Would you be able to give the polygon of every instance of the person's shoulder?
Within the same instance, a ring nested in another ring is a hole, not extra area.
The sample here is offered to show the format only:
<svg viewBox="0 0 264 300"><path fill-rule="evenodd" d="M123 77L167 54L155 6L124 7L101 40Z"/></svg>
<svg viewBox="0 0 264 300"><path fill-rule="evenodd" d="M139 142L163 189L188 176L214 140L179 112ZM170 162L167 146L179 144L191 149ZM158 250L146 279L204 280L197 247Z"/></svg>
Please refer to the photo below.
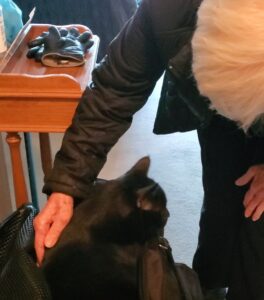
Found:
<svg viewBox="0 0 264 300"><path fill-rule="evenodd" d="M171 11L176 13L182 11L191 11L198 8L202 1L203 0L143 0L142 3L144 3L144 1L149 8L151 12L152 10L153 12L158 11L162 13L163 11L167 12Z"/></svg>
<svg viewBox="0 0 264 300"><path fill-rule="evenodd" d="M198 8L202 1L203 0L143 0L141 5L145 5L145 8L152 21L153 26L154 26L156 31L160 32L165 31L172 29L176 27L187 26L189 21L196 12Z"/></svg>

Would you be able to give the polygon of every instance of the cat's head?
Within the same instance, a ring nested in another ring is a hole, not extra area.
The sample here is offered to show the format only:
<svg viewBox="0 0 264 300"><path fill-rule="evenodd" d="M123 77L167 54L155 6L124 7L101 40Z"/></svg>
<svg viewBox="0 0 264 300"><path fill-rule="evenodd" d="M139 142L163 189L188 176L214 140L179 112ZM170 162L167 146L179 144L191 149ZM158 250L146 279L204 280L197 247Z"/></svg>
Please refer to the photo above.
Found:
<svg viewBox="0 0 264 300"><path fill-rule="evenodd" d="M118 240L125 242L123 243L136 241L143 242L160 234L166 224L169 214L166 205L167 200L163 189L152 179L148 177L148 172L150 164L150 157L144 157L137 162L130 170L120 177L116 179L108 181L98 181L95 185L93 190L89 198L90 206L90 212L93 223L90 218L89 225L93 234L97 238L101 238L110 239L114 237Z"/></svg>

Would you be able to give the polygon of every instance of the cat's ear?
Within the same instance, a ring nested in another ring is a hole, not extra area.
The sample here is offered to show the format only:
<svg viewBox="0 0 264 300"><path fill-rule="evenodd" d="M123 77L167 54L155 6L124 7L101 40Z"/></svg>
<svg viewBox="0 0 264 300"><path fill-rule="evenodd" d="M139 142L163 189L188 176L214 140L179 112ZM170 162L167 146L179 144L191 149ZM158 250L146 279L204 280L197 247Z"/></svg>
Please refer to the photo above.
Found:
<svg viewBox="0 0 264 300"><path fill-rule="evenodd" d="M153 204L148 198L148 194L155 190L158 185L156 184L158 183L152 183L145 187L141 188L137 190L137 207L144 210L153 210Z"/></svg>
<svg viewBox="0 0 264 300"><path fill-rule="evenodd" d="M124 174L116 179L118 181L120 181L124 183L124 184L128 184L130 186L134 184L134 185L140 180L144 178L149 178L147 177L150 165L150 158L147 156L146 156L137 161L137 163L129 170Z"/></svg>
<svg viewBox="0 0 264 300"><path fill-rule="evenodd" d="M146 156L142 158L126 173L126 175L135 174L140 174L144 176L147 176L149 170L150 164L150 158L147 156Z"/></svg>

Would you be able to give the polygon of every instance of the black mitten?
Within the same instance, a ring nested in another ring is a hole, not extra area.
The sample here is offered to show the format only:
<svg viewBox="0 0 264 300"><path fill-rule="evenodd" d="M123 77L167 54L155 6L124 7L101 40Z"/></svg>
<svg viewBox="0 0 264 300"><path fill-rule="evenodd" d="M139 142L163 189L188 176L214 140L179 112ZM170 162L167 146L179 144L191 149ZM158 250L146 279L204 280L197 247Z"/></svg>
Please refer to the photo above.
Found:
<svg viewBox="0 0 264 300"><path fill-rule="evenodd" d="M29 42L28 45L30 49L27 54L27 58L33 58L37 61L41 61L43 65L55 67L66 67L79 66L85 63L85 54L88 49L91 48L94 42L92 40L92 35L88 30L80 34L77 28L73 27L69 29L63 28L58 29L56 26L52 26L48 28L48 32L44 32L39 36L35 39Z"/></svg>

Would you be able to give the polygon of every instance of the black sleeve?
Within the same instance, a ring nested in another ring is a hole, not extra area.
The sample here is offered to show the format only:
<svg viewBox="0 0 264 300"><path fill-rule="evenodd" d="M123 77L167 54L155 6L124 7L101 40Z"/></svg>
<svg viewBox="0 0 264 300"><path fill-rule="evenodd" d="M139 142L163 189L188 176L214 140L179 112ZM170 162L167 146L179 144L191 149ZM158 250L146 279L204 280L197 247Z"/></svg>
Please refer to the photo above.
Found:
<svg viewBox="0 0 264 300"><path fill-rule="evenodd" d="M144 0L133 17L128 22L120 33L111 43L106 57L93 72L93 83L86 91L80 101L71 125L65 133L61 149L56 155L53 169L51 174L45 181L43 191L48 194L52 192L60 192L68 194L74 197L83 198L87 195L90 183L94 180L105 163L107 153L125 131L130 127L133 114L145 104L164 68L161 62L151 25L151 14L149 10L149 0Z"/></svg>

